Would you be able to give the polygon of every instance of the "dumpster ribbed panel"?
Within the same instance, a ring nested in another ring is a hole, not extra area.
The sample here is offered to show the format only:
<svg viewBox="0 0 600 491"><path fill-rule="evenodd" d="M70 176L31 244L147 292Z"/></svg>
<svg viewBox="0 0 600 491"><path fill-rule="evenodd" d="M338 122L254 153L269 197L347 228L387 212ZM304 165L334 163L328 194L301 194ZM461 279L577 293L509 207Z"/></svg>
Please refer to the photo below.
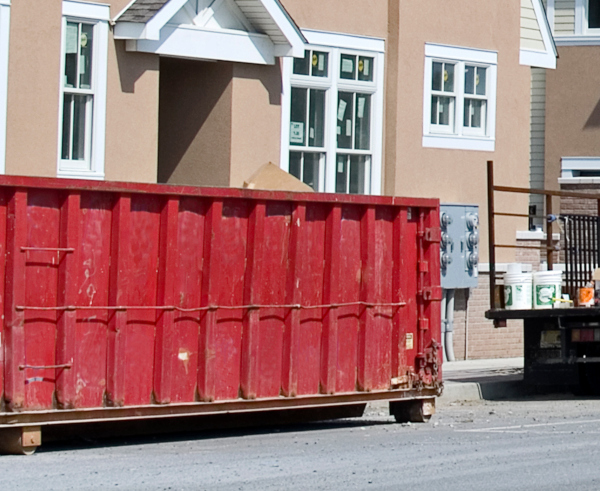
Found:
<svg viewBox="0 0 600 491"><path fill-rule="evenodd" d="M434 384L439 379L437 343L440 339L439 284L438 202L434 200L288 193L3 177L0 181L0 250L7 258L0 266L5 282L0 287L0 304L6 318L2 326L4 368L0 374L0 382L9 411L64 409L283 398L378 391Z"/></svg>

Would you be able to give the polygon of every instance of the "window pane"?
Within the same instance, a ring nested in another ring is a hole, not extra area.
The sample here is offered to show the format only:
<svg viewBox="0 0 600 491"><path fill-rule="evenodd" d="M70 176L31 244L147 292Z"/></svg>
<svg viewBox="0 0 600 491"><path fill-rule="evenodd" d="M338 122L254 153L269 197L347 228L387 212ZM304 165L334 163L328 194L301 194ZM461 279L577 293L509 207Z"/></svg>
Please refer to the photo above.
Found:
<svg viewBox="0 0 600 491"><path fill-rule="evenodd" d="M449 125L451 120L451 111L454 98L446 97L432 96L432 111L431 120L432 124Z"/></svg>
<svg viewBox="0 0 600 491"><path fill-rule="evenodd" d="M367 94L356 94L355 135L355 149L363 149L368 150L370 147L370 106L371 96Z"/></svg>
<svg viewBox="0 0 600 491"><path fill-rule="evenodd" d="M309 61L311 54L311 50L305 50L304 58L293 58L293 73L301 75L309 75Z"/></svg>
<svg viewBox="0 0 600 491"><path fill-rule="evenodd" d="M438 120L438 101L439 97L435 96L432 96L431 107L431 124L437 124Z"/></svg>
<svg viewBox="0 0 600 491"><path fill-rule="evenodd" d="M307 89L296 88L292 88L291 95L291 111L290 134L290 145L305 145L306 121Z"/></svg>
<svg viewBox="0 0 600 491"><path fill-rule="evenodd" d="M444 65L444 92L454 92L454 65L446 63Z"/></svg>
<svg viewBox="0 0 600 491"><path fill-rule="evenodd" d="M63 115L62 134L62 138L61 159L69 159L70 157L71 126L72 114L72 107L73 97L69 94L65 94L63 102Z"/></svg>
<svg viewBox="0 0 600 491"><path fill-rule="evenodd" d="M437 62L433 62L432 77L432 90L439 91L443 90L442 89L443 65L444 64Z"/></svg>
<svg viewBox="0 0 600 491"><path fill-rule="evenodd" d="M367 157L363 155L354 155L350 157L349 194L365 194L365 185L366 161Z"/></svg>
<svg viewBox="0 0 600 491"><path fill-rule="evenodd" d="M589 0L588 17L588 28L600 28L600 0Z"/></svg>
<svg viewBox="0 0 600 491"><path fill-rule="evenodd" d="M336 160L336 193L347 193L347 165L348 155L337 155Z"/></svg>
<svg viewBox="0 0 600 491"><path fill-rule="evenodd" d="M303 182L311 187L316 191L318 191L319 182L318 184L320 158L321 154L313 153L304 153L304 169Z"/></svg>
<svg viewBox="0 0 600 491"><path fill-rule="evenodd" d="M342 54L341 57L340 78L345 79L352 79L352 80L356 79L356 56L344 54Z"/></svg>
<svg viewBox="0 0 600 491"><path fill-rule="evenodd" d="M474 128L483 128L483 122L485 121L485 117L486 101L470 99L465 99L464 110L464 126Z"/></svg>
<svg viewBox="0 0 600 491"><path fill-rule="evenodd" d="M338 92L337 127L337 144L338 148L352 148L352 132L353 124L352 126L353 104L353 93L345 92Z"/></svg>
<svg viewBox="0 0 600 491"><path fill-rule="evenodd" d="M80 88L91 89L93 38L93 25L87 24L81 24L80 45L79 76L80 74L79 86Z"/></svg>
<svg viewBox="0 0 600 491"><path fill-rule="evenodd" d="M486 68L478 67L477 69L477 73L475 81L476 91L476 95L486 95Z"/></svg>
<svg viewBox="0 0 600 491"><path fill-rule="evenodd" d="M309 126L308 145L321 147L324 146L324 132L325 110L325 90L310 89L310 96L309 119Z"/></svg>
<svg viewBox="0 0 600 491"><path fill-rule="evenodd" d="M465 89L464 89L466 94L474 94L475 80L475 67L471 66L465 66Z"/></svg>
<svg viewBox="0 0 600 491"><path fill-rule="evenodd" d="M372 81L373 79L374 58L368 57L359 56L358 67L358 80L365 81Z"/></svg>
<svg viewBox="0 0 600 491"><path fill-rule="evenodd" d="M65 61L64 84L65 87L75 87L77 76L77 64L79 28L79 24L71 22L67 22L65 36Z"/></svg>
<svg viewBox="0 0 600 491"><path fill-rule="evenodd" d="M301 180L301 152L290 152L289 157L289 173L295 177Z"/></svg>
<svg viewBox="0 0 600 491"><path fill-rule="evenodd" d="M312 63L312 76L321 77L327 77L328 71L328 53L315 51L313 52L311 61Z"/></svg>
<svg viewBox="0 0 600 491"><path fill-rule="evenodd" d="M85 160L85 148L86 126L86 113L88 105L89 96L73 95L73 128L72 149L71 160Z"/></svg>

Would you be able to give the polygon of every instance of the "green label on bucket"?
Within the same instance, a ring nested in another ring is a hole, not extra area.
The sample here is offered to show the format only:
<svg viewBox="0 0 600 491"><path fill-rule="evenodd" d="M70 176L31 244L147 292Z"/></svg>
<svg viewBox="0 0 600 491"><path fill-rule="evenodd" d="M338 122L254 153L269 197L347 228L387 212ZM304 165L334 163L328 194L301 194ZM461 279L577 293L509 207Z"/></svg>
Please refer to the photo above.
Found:
<svg viewBox="0 0 600 491"><path fill-rule="evenodd" d="M535 295L536 305L548 305L552 304L554 296L555 298L556 286L554 285L536 285L535 290Z"/></svg>
<svg viewBox="0 0 600 491"><path fill-rule="evenodd" d="M504 290L505 296L505 306L509 307L513 305L512 287L510 286L505 286Z"/></svg>

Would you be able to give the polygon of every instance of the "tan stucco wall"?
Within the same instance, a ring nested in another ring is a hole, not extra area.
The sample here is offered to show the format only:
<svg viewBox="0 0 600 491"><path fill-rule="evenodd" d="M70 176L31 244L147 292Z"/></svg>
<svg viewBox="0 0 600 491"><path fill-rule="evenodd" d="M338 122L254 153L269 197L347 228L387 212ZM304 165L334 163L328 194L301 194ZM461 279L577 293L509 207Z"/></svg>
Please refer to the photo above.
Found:
<svg viewBox="0 0 600 491"><path fill-rule="evenodd" d="M282 0L282 3L297 24L302 28L385 38L387 34L387 17L388 1L382 1L368 2L368 9L364 0L345 0L341 2L317 0Z"/></svg>
<svg viewBox="0 0 600 491"><path fill-rule="evenodd" d="M398 89L396 102L390 93L386 104L396 104L396 118L386 121L386 176L393 177L393 185L386 183L386 192L398 195L438 197L442 202L457 202L479 204L482 221L481 237L487 237L486 160L494 160L496 182L502 185L528 187L529 171L529 134L530 68L519 64L520 2L501 0L439 2L435 0L404 0L399 7L399 38L398 59L388 59L388 74L397 70ZM485 49L498 51L496 138L495 152L488 152L422 148L423 125L424 47L426 42ZM526 219L497 218L496 234L498 243L514 244L516 230L527 230ZM496 207L500 212L527 213L527 196L500 194L496 193ZM501 250L499 260L513 260L513 251ZM487 248L482 246L481 261L487 261ZM393 113L388 107L388 116Z"/></svg>
<svg viewBox="0 0 600 491"><path fill-rule="evenodd" d="M157 176L159 64L159 56L125 51L125 41L114 40L111 33L109 38L108 57L106 125L105 179L119 181L156 182Z"/></svg>
<svg viewBox="0 0 600 491"><path fill-rule="evenodd" d="M59 74L60 70L62 1L40 2L33 0L20 0L11 4L11 16L9 54L9 71L7 125L6 174L44 176L56 176L58 148Z"/></svg>
<svg viewBox="0 0 600 491"><path fill-rule="evenodd" d="M56 177L59 149L60 71L61 55L62 1L40 2L25 0L12 3L11 10L7 128L6 174L14 174ZM158 105L158 56L125 52L123 41L114 41L110 31L108 45L105 166L105 179L110 180L156 182ZM129 2L116 0L111 7L111 15L115 15Z"/></svg>
<svg viewBox="0 0 600 491"><path fill-rule="evenodd" d="M281 121L281 75L279 64L268 66L251 65L238 63L233 65L232 119L231 134L231 172L229 186L240 187L259 167L269 162L278 164L280 159Z"/></svg>
<svg viewBox="0 0 600 491"><path fill-rule="evenodd" d="M598 61L600 54L600 46L587 46L583 47L560 47L556 70L547 70L546 89L546 140L545 149L546 161L545 186L549 189L559 189L558 180L561 170L561 157L570 156L583 156L596 157L600 156L600 68Z"/></svg>
<svg viewBox="0 0 600 491"><path fill-rule="evenodd" d="M158 180L165 183L213 186L229 186L230 174L232 111L232 86L233 64L223 62L215 63L163 58L161 62L159 167Z"/></svg>

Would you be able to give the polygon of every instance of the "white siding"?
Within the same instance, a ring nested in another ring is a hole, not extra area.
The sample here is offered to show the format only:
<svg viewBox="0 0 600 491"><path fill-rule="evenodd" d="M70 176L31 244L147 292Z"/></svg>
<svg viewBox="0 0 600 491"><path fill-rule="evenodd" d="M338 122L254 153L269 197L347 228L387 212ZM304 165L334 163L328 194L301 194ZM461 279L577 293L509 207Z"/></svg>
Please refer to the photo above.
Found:
<svg viewBox="0 0 600 491"><path fill-rule="evenodd" d="M575 0L555 0L554 32L556 35L573 35L575 31Z"/></svg>
<svg viewBox="0 0 600 491"><path fill-rule="evenodd" d="M545 144L545 106L546 84L546 70L541 68L532 68L531 77L531 104L530 127L530 187L535 188L544 189L544 184L545 152L544 148ZM530 205L536 205L538 215L543 214L544 204L544 199L542 195L530 195ZM534 222L540 226L543 220L539 219Z"/></svg>
<svg viewBox="0 0 600 491"><path fill-rule="evenodd" d="M523 49L529 49L533 50L544 51L545 47L540 29L531 0L521 0L521 40L520 47Z"/></svg>

